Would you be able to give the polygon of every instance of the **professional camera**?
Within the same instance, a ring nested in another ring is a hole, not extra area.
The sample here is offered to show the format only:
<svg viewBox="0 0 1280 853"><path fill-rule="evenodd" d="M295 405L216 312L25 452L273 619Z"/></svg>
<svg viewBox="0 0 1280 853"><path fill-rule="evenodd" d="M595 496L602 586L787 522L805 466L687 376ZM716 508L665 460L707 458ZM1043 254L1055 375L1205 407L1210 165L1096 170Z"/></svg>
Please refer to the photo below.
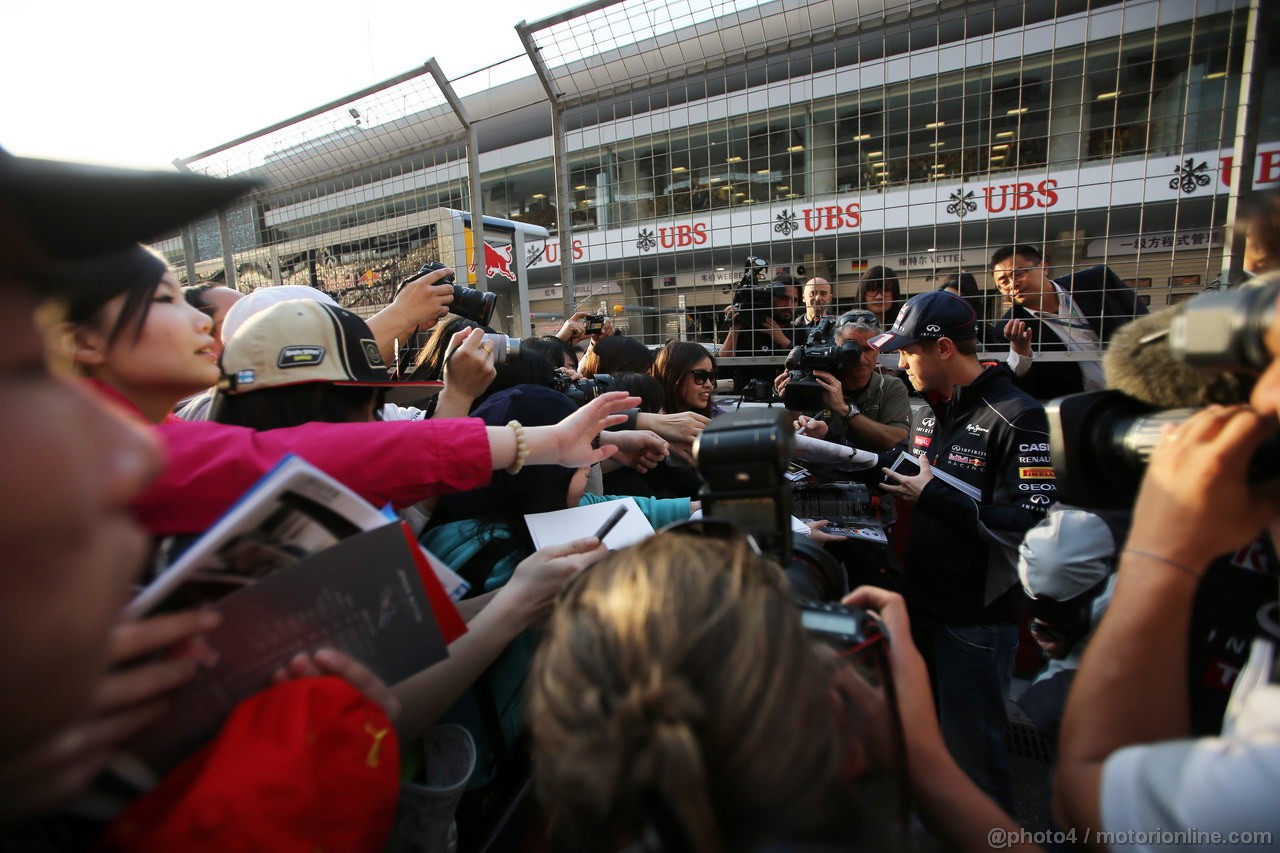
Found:
<svg viewBox="0 0 1280 853"><path fill-rule="evenodd" d="M589 335L602 333L604 328L605 317L602 313L601 314L588 315L582 318L582 322L584 327L584 334Z"/></svg>
<svg viewBox="0 0 1280 853"><path fill-rule="evenodd" d="M839 344L835 343L835 318L824 316L812 330L805 345L793 349L786 360L786 366L790 373L790 378L784 392L784 403L787 410L802 412L812 412L825 408L823 400L824 389L813 374L815 370L824 371L840 379L844 372L861 357L863 346L857 341L847 341Z"/></svg>
<svg viewBox="0 0 1280 853"><path fill-rule="evenodd" d="M592 377L574 381L565 374L557 370L552 377L551 387L564 394L579 406L586 404L612 389L614 382L612 375L608 374L596 374Z"/></svg>
<svg viewBox="0 0 1280 853"><path fill-rule="evenodd" d="M763 322L763 316L760 312L773 312L773 289L771 285L761 283L769 263L767 259L751 256L745 262L743 275L734 291L731 304L737 312L733 320L733 326L743 328L758 328Z"/></svg>
<svg viewBox="0 0 1280 853"><path fill-rule="evenodd" d="M793 452L794 436L785 411L753 410L721 414L702 431L692 448L698 469L706 483L699 493L704 519L729 522L751 536L759 545L763 554L782 566L797 597L817 601L838 601L848 590L848 579L843 567L819 545L804 537L793 540L791 525L791 489L785 473Z"/></svg>
<svg viewBox="0 0 1280 853"><path fill-rule="evenodd" d="M1050 454L1055 472L1058 500L1092 508L1126 508L1131 506L1148 462L1166 424L1179 425L1195 413L1196 408L1160 408L1114 389L1072 395L1051 401L1046 407L1050 428L1049 445L1021 445L1020 452L1026 465L1041 463L1036 454ZM1138 342L1138 346L1167 346L1166 370L1146 352L1135 352L1135 357L1148 359L1142 370L1162 373L1161 382L1169 383L1168 375L1186 365L1224 372L1255 374L1271 363L1263 338L1275 317L1274 309L1280 278L1267 283L1226 291L1205 293L1188 302L1171 319L1166 342L1158 333ZM1280 476L1280 439L1274 436L1262 444L1251 461L1249 482L1257 483ZM1149 382L1141 375L1129 384L1136 386ZM1205 386L1218 374L1206 373Z"/></svg>
<svg viewBox="0 0 1280 853"><path fill-rule="evenodd" d="M439 283L453 285L453 300L449 307L450 312L487 327L492 317L496 303L496 293L481 291L455 283L454 276L447 276ZM393 298L398 297L405 286L436 270L446 268L444 264L438 261L431 261L420 268L418 272L398 284Z"/></svg>

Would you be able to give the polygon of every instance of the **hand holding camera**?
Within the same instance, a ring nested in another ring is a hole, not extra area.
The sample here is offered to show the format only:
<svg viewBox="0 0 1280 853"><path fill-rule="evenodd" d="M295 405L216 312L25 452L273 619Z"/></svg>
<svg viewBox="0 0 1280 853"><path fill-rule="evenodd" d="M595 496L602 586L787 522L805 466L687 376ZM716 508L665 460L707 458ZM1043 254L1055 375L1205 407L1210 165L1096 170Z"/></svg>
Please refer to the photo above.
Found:
<svg viewBox="0 0 1280 853"><path fill-rule="evenodd" d="M432 261L421 267L417 273L401 282L397 287L394 299L398 300L415 284L421 281L429 281L431 285L437 284L450 286L451 299L444 300L442 304L449 305L452 312L483 326L489 326L496 303L496 293L484 292L455 283L454 271L438 261ZM443 312L421 324L433 323L442 317Z"/></svg>

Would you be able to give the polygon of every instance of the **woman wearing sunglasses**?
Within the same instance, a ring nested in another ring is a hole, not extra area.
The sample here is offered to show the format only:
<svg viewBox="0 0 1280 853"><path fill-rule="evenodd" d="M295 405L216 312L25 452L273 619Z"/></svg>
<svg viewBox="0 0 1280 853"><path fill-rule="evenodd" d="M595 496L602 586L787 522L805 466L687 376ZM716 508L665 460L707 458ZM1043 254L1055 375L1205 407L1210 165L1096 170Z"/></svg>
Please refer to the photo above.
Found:
<svg viewBox="0 0 1280 853"><path fill-rule="evenodd" d="M722 412L713 402L717 376L715 360L703 346L694 342L671 341L666 344L658 354L653 366L653 374L663 386L664 396L664 413L671 414L686 412L693 412L709 418Z"/></svg>

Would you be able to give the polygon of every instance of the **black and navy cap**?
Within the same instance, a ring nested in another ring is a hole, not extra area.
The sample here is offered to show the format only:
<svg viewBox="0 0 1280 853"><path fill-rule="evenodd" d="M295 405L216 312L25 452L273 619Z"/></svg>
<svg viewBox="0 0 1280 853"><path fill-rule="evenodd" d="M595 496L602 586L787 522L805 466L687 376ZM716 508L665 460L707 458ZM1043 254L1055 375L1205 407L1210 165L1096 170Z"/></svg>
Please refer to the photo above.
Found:
<svg viewBox="0 0 1280 853"><path fill-rule="evenodd" d="M976 339L978 333L976 316L973 308L963 299L946 291L934 291L911 297L902 308L890 330L869 339L868 346L880 352L895 351L923 340L935 340L945 337L955 341Z"/></svg>

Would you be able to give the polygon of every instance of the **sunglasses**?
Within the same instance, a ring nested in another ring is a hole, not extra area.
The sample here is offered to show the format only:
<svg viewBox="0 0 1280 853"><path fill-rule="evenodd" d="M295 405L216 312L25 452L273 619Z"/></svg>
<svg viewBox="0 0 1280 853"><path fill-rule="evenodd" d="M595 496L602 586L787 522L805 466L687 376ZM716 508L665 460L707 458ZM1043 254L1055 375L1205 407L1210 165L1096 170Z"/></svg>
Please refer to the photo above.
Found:
<svg viewBox="0 0 1280 853"><path fill-rule="evenodd" d="M691 376L697 385L714 384L717 378L715 371L702 369L688 371L686 375Z"/></svg>

